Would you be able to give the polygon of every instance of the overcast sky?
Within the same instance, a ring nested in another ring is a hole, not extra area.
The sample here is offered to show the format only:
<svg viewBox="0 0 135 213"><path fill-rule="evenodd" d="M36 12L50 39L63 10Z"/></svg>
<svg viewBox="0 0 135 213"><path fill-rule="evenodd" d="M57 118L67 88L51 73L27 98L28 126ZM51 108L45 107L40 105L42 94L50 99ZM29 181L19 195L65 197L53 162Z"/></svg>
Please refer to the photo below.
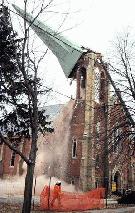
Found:
<svg viewBox="0 0 135 213"><path fill-rule="evenodd" d="M93 50L100 52L105 56L111 46L111 42L114 38L116 34L130 27L133 33L135 30L135 0L54 0L52 7L48 8L47 12L40 17L43 21L52 27L57 29L64 19L65 15L61 14L64 13L69 12L63 25L59 30L70 39L81 45L88 47ZM72 94L72 89L69 85L69 81L65 77L55 57L50 53L46 60L47 62L45 65L48 82L47 81L48 86L52 84L55 90L69 96ZM8 4L14 3L23 9L23 0L8 0ZM63 102L68 100L61 96L56 100L53 99L53 101L49 103L59 102ZM32 0L29 0L30 4L28 10L28 11L32 11ZM73 29L66 30L71 27ZM38 5L39 1L36 1ZM39 40L40 46L41 44Z"/></svg>

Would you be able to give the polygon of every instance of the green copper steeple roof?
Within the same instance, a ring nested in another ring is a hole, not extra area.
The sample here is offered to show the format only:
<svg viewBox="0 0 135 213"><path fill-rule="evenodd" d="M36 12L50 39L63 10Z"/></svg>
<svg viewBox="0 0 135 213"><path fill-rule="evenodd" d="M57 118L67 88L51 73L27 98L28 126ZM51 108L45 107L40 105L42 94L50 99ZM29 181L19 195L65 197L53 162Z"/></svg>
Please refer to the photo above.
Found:
<svg viewBox="0 0 135 213"><path fill-rule="evenodd" d="M17 6L13 4L13 6L18 13L22 18L26 17L26 21L30 24L30 26L35 32L38 36L53 53L57 58L61 66L66 77L70 77L69 76L77 61L81 56L83 52L86 52L86 50L80 46L77 45L71 42L67 39L62 36L57 32L53 30L49 27L40 21L36 19L34 21L34 17L28 13L25 14L25 12Z"/></svg>

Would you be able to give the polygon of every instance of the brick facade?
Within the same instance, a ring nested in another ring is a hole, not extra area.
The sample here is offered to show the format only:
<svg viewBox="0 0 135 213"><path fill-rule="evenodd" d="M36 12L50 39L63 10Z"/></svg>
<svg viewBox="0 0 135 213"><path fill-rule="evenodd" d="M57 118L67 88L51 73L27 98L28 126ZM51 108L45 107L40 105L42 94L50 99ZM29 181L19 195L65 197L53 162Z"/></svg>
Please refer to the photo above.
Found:
<svg viewBox="0 0 135 213"><path fill-rule="evenodd" d="M2 178L6 178L6 176L22 175L23 173L23 161L18 154L16 154L4 144L1 144L0 147L0 177ZM22 139L22 141L20 142L18 141L18 137L14 137L12 140L12 144L13 142L15 143L17 142L19 149L23 151L21 152L27 156L30 150L30 146L31 142L30 139Z"/></svg>
<svg viewBox="0 0 135 213"><path fill-rule="evenodd" d="M73 75L77 80L76 100L70 100L68 104L63 107L54 122L55 131L52 135L48 133L42 142L44 143L45 147L50 146L50 150L48 147L48 156L51 156L45 163L44 169L46 174L48 173L48 168L51 167L51 175L55 176L75 185L77 189L81 189L84 191L100 186L105 186L107 180L109 183L109 190L111 191L112 183L116 182L116 188L117 192L123 189L131 188L134 189L135 183L135 161L134 142L132 145L132 139L127 134L131 129L128 124L123 110L117 98L112 102L109 96L109 83L107 78L103 69L95 66L95 62L99 56L94 53L88 53L85 57L85 61L80 70L78 69ZM5 145L3 148L3 160L0 166L0 174L8 174L13 175L18 174L22 174L21 168L22 162L18 155L15 156L14 167L10 167L11 156L11 152ZM23 144L22 148L24 153L29 152L29 142Z"/></svg>
<svg viewBox="0 0 135 213"><path fill-rule="evenodd" d="M111 186L113 182L116 182L117 187L117 191L130 187L133 188L135 184L135 173L134 169L135 161L134 155L130 156L130 152L132 151L129 137L124 137L120 139L118 145L116 135L114 136L115 127L119 121L126 122L126 118L121 106L120 103L111 104L109 93L109 83L104 71L102 69L95 67L94 61L96 58L91 53L86 56L87 66L82 67L81 70L77 69L76 76L77 82L76 101L71 100L72 104L67 105L63 108L64 110L59 114L55 123L55 132L50 140L54 141L58 146L62 145L64 139L66 149L62 151L59 157L60 161L58 160L58 156L54 159L54 163L52 166L54 171L54 175L66 181L75 185L77 189L81 189L85 191L100 186L105 186L107 180L109 183L109 189L111 192ZM119 134L128 130L130 130L129 125L119 128ZM63 169L62 164L64 165L64 175L60 175ZM111 149L117 149L117 145L119 148L116 153ZM98 81L98 88L94 87ZM70 118L68 123L66 117ZM114 146L113 142L114 139L116 142Z"/></svg>
<svg viewBox="0 0 135 213"><path fill-rule="evenodd" d="M109 143L109 151L110 149L109 156L110 182L116 182L117 191L121 191L122 189L126 189L130 188L134 190L135 188L135 168L134 163L135 161L134 142L129 133L131 129L128 124L126 117L119 102L117 98L115 97L113 101L111 103L112 106L110 110L109 128L110 132Z"/></svg>
<svg viewBox="0 0 135 213"><path fill-rule="evenodd" d="M76 185L77 187L80 183L79 184L80 176L80 169L82 153L82 141L84 129L84 111L85 105L84 101L76 101L74 105L74 107L71 121L70 128L70 142L68 148L68 159L67 176L68 180L67 181Z"/></svg>
<svg viewBox="0 0 135 213"><path fill-rule="evenodd" d="M97 103L92 92L91 94L92 87L92 83L94 78L94 66L86 69L88 73L90 68L90 75L87 73L86 77L84 86L82 88L81 79L81 74L79 79L79 75L77 71L77 81L80 80L80 83L77 82L77 99L74 106L73 113L70 126L70 136L68 150L68 157L69 157L67 170L66 181L72 183L76 185L76 188L80 188L86 190L100 186L105 186L105 178L109 178L107 181L109 181L109 189L111 192L111 187L113 182L115 182L117 191L128 188L134 188L135 182L135 169L134 164L135 158L133 153L133 147L131 150L131 142L128 136L121 138L118 143L115 135L115 145L113 144L112 139L115 128L114 126L118 124L119 121L126 122L126 118L121 106L120 103L112 105L110 105L109 88L108 81L103 70L100 70L99 85L99 92L98 96L99 100L98 99ZM129 125L124 125L123 128L119 128L119 134L130 130ZM73 157L73 144L75 140L77 141L76 151L76 155L77 156ZM114 146L119 148L116 153L113 152ZM105 151L109 152L107 155ZM130 152L132 152L132 156L131 157ZM88 129L88 125L90 129L92 130ZM106 176L108 172L108 177Z"/></svg>

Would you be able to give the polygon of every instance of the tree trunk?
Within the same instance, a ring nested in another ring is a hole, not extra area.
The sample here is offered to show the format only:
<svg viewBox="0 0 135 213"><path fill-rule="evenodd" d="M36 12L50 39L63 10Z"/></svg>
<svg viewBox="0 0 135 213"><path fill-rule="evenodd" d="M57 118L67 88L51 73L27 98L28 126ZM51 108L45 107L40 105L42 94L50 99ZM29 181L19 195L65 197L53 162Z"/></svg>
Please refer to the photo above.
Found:
<svg viewBox="0 0 135 213"><path fill-rule="evenodd" d="M27 164L27 174L25 180L24 200L23 206L22 213L30 213L31 211L31 204L32 196L33 178L35 165L36 157L37 147L38 129L38 117L37 100L37 92L35 92L35 97L33 99L33 110L32 125L32 129L31 127L32 133L32 137L31 148L29 156L30 164Z"/></svg>
<svg viewBox="0 0 135 213"><path fill-rule="evenodd" d="M25 180L25 184L24 197L24 201L23 206L22 213L30 213L31 209L32 192L33 183L33 179L35 163L36 159L37 145L38 130L37 127L37 110L34 111L36 112L33 116L33 121L36 121L33 123L32 132L32 139L31 148L29 156L29 160L32 162L29 164L27 164L27 172ZM37 109L36 107L35 109Z"/></svg>
<svg viewBox="0 0 135 213"><path fill-rule="evenodd" d="M37 146L38 132L38 102L37 95L38 97L37 86L37 69L35 65L34 68L34 72L35 70L33 82L34 83L33 87L31 86L29 86L28 81L26 76L26 86L30 95L29 104L31 104L32 108L29 109L31 124L32 140L31 144L31 148L29 156L29 160L30 162L31 163L27 164L27 174L25 180L24 200L23 206L22 213L30 213L31 211L32 192L33 185L33 181L34 171L36 159ZM23 63L24 73L25 76L26 74L26 69L25 71L24 65L25 63ZM24 62L24 60L22 60L23 62Z"/></svg>
<svg viewBox="0 0 135 213"><path fill-rule="evenodd" d="M30 213L31 211L31 204L32 196L33 180L34 168L34 164L29 164L31 165L27 165L27 174L25 180L25 186L24 197L24 201L23 206L22 213Z"/></svg>

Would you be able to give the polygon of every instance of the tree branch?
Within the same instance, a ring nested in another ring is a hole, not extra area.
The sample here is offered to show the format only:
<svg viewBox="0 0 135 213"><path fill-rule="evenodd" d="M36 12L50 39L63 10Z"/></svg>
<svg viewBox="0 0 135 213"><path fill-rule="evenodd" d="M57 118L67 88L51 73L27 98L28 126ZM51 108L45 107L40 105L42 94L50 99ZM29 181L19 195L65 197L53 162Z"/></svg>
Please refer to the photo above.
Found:
<svg viewBox="0 0 135 213"><path fill-rule="evenodd" d="M126 106L124 101L123 100L119 91L116 87L114 82L111 77L107 69L107 68L106 64L101 60L103 59L100 59L100 64L98 61L96 62L99 66L100 67L101 66L104 70L107 76L115 91L115 93L116 93L123 108L125 112L127 119L129 119L129 123L130 122L132 126L135 126L135 123L129 111Z"/></svg>
<svg viewBox="0 0 135 213"><path fill-rule="evenodd" d="M29 165L33 164L22 152L10 143L8 139L5 139L5 138L0 131L0 137L3 143L5 144L12 150L17 154L25 161L27 165Z"/></svg>

